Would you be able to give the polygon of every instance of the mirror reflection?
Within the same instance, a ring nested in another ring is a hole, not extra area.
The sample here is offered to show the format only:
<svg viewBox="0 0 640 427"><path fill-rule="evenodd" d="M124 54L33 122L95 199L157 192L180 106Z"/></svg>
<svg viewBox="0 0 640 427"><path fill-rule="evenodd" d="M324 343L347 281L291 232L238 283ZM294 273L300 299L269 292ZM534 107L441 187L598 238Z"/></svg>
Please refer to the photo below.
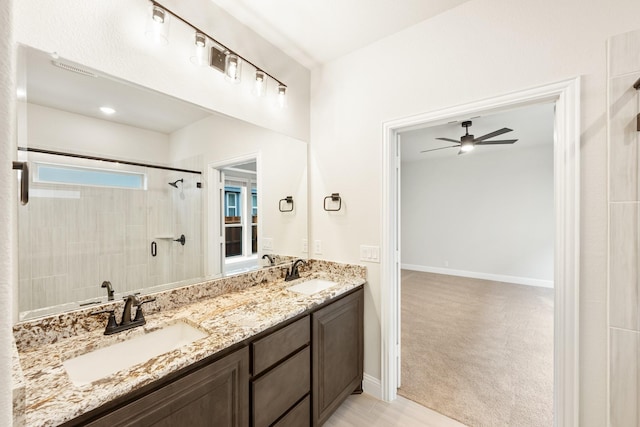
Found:
<svg viewBox="0 0 640 427"><path fill-rule="evenodd" d="M114 78L85 66L21 45L18 82L18 159L29 164L30 202L24 206L17 204L19 248L19 321L102 302L136 292L148 293L300 258L307 239L306 198L307 146L304 142ZM296 209L281 211L281 200L291 198Z"/></svg>

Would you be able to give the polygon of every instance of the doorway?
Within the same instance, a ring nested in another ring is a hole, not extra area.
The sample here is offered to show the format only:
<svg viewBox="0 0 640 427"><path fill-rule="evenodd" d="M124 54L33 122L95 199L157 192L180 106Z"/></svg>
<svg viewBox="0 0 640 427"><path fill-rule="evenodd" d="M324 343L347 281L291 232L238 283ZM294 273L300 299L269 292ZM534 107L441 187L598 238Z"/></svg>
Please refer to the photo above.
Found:
<svg viewBox="0 0 640 427"><path fill-rule="evenodd" d="M381 397L385 400L395 400L400 381L400 275L399 194L400 150L398 134L415 128L443 124L460 117L487 114L544 102L554 102L556 109L556 119L554 149L554 194L555 216L554 263L554 416L556 425L576 426L578 421L578 287L579 251L579 79L577 78L434 112L404 118L385 123L383 127L383 193L381 271L382 360Z"/></svg>
<svg viewBox="0 0 640 427"><path fill-rule="evenodd" d="M401 373L399 395L468 425L486 425L551 426L553 418L553 268L554 232L553 179L554 103L542 103L484 116L462 117L457 121L400 133L401 163L401 284ZM466 152L460 150L461 141L469 144Z"/></svg>
<svg viewBox="0 0 640 427"><path fill-rule="evenodd" d="M259 264L258 236L261 225L259 221L260 202L259 157L252 155L228 160L224 162L209 165L209 183L208 202L210 215L207 219L208 229L208 275L215 277L224 276L257 269Z"/></svg>

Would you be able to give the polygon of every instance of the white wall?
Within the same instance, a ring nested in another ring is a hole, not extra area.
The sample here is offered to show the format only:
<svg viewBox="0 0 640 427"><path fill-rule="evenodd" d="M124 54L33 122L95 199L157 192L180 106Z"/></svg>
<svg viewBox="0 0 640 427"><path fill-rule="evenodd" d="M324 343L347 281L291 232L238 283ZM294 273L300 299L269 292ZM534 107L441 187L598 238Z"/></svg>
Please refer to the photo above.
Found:
<svg viewBox="0 0 640 427"><path fill-rule="evenodd" d="M170 134L170 157L174 162L187 157L198 155L202 160L201 168L204 180L208 179L207 169L210 164L220 164L243 156L252 155L259 156L259 180L260 192L259 197L262 203L262 209L258 214L260 229L259 236L273 239L273 249L268 251L281 255L307 257L302 252L302 239L307 239L307 143L302 141L237 120L219 115L212 115ZM288 196L293 196L295 207L292 213L281 213L278 209L278 201ZM208 206L208 191L204 191L204 206ZM211 184L206 181L205 188L210 188ZM204 233L208 232L206 220ZM263 252L259 246L259 253Z"/></svg>
<svg viewBox="0 0 640 427"><path fill-rule="evenodd" d="M26 140L28 146L75 153L108 157L155 164L165 165L169 164L169 138L167 134L72 113L35 104L27 104L26 113L26 136L20 136L21 141Z"/></svg>
<svg viewBox="0 0 640 427"><path fill-rule="evenodd" d="M401 166L401 222L402 228L401 245L401 257L403 268L482 278L543 286L552 286L554 249L553 152L552 139L546 144L521 149L515 146L510 150L483 152L479 149L464 156L454 155L442 158L403 162Z"/></svg>
<svg viewBox="0 0 640 427"><path fill-rule="evenodd" d="M309 138L309 71L260 37L249 28L240 23L210 1L202 0L165 0L164 5L275 76L288 85L288 108L283 110L277 108L274 82L270 80L270 97L257 99L250 92L251 67L245 66L243 70L244 85L229 85L220 73L209 67L196 67L189 61L194 31L175 19L170 24L169 44L165 46L154 46L144 34L149 2L145 0L66 0L44 3L37 0L24 0L16 3L16 38L18 42L49 52L56 52L62 57L129 81L166 93L216 111L305 140Z"/></svg>
<svg viewBox="0 0 640 427"><path fill-rule="evenodd" d="M606 426L607 388L607 306L607 250L606 41L609 36L639 28L640 3L635 0L592 0L587 3L576 0L524 0L516 2L501 0L471 0L458 7L327 64L313 71L311 95L310 196L311 239L323 238L323 254L317 257L346 262L359 262L359 244L379 245L381 240L381 191L382 123L397 118L465 103L581 75L581 160L580 383L580 426ZM365 373L380 379L380 273L378 264L366 264L369 268L365 304ZM338 190L348 205L342 215L329 215L322 210L322 197Z"/></svg>
<svg viewBox="0 0 640 427"><path fill-rule="evenodd" d="M14 209L6 208L13 205L16 188L15 173L12 169L11 160L15 159L14 127L15 123L15 66L13 20L13 0L0 1L0 73L3 77L0 86L0 156L3 160L0 164L0 179L9 185L4 185L0 191L0 204L3 208L0 212L0 233L4 236L11 236L0 240L0 314L0 372L0 425L12 425L12 400L11 375L12 365L11 361L13 280L15 243Z"/></svg>

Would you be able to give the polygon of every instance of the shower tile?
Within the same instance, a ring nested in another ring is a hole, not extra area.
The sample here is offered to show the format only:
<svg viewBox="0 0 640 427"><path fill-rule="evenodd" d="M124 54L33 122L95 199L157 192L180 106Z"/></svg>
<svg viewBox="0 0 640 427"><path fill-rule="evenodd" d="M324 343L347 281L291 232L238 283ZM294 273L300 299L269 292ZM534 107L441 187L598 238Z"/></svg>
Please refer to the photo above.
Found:
<svg viewBox="0 0 640 427"><path fill-rule="evenodd" d="M19 312L33 309L32 300L32 289L31 280L27 279L19 280L19 288L20 292L18 294Z"/></svg>
<svg viewBox="0 0 640 427"><path fill-rule="evenodd" d="M146 216L147 198L146 192L140 191L132 191L128 196L128 200L126 204L126 221L127 225L138 225L143 226L146 224L147 220Z"/></svg>
<svg viewBox="0 0 640 427"><path fill-rule="evenodd" d="M640 73L634 76L627 76L611 79L609 84L610 100L609 114L610 124L609 129L610 201L639 201L638 173L639 155L638 144L640 140L639 134L636 129L636 117L639 111L638 98L637 92L632 86L636 79L640 77Z"/></svg>
<svg viewBox="0 0 640 427"><path fill-rule="evenodd" d="M126 255L122 254L103 254L99 256L99 281L96 285L101 285L103 281L107 281L111 282L116 292L120 292L119 287L124 284L125 280L125 267L124 269ZM102 289L101 293L106 293L106 291Z"/></svg>
<svg viewBox="0 0 640 427"><path fill-rule="evenodd" d="M637 203L611 203L610 209L610 306L616 309L610 311L610 326L637 330L640 325L640 320L638 314L639 292L638 269L639 250L638 241L638 217L639 211Z"/></svg>
<svg viewBox="0 0 640 427"><path fill-rule="evenodd" d="M610 391L609 402L610 406L609 417L609 423L610 427L627 426L640 426L640 419L638 411L640 405L639 382L639 355L640 335L636 332L613 328L611 328L610 341Z"/></svg>
<svg viewBox="0 0 640 427"><path fill-rule="evenodd" d="M146 264L141 265L129 266L126 267L126 273L125 286L124 290L129 291L135 290L140 288L145 285L146 281L147 271Z"/></svg>
<svg viewBox="0 0 640 427"><path fill-rule="evenodd" d="M57 275L63 275L67 273L68 269L67 240L67 229L64 227L56 227L52 229L52 270L53 268L52 274Z"/></svg>
<svg viewBox="0 0 640 427"><path fill-rule="evenodd" d="M145 226L126 226L126 242L125 247L126 261L126 265L146 264L147 260L148 249L146 231Z"/></svg>

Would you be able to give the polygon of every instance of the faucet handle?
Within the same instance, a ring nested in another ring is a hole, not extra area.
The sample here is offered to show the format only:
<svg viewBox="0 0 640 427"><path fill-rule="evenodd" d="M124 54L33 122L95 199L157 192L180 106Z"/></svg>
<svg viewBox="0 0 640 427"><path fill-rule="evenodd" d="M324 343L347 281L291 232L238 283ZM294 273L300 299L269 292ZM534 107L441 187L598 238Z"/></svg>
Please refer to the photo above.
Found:
<svg viewBox="0 0 640 427"><path fill-rule="evenodd" d="M112 331L118 326L117 322L115 318L115 310L111 309L106 309L98 311L92 312L91 311L90 315L97 315L107 313L109 313L109 315L107 323L104 334L107 335Z"/></svg>
<svg viewBox="0 0 640 427"><path fill-rule="evenodd" d="M154 298L148 299L143 301L139 301L136 303L137 311L136 309L136 314L134 319L134 323L136 321L144 321L144 314L142 310L142 305L148 303L152 302L156 300L155 296Z"/></svg>

